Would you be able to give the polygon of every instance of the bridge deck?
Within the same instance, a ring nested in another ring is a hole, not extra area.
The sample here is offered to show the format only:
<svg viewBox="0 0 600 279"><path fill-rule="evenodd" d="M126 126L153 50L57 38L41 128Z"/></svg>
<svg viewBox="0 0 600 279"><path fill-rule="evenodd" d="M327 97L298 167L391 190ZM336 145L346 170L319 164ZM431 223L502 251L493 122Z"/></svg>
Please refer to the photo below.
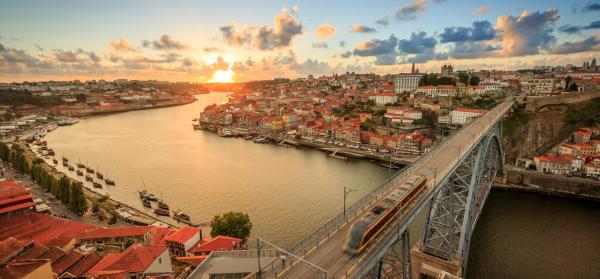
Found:
<svg viewBox="0 0 600 279"><path fill-rule="evenodd" d="M509 110L513 103L512 101L506 101L501 104L463 128L460 132L444 141L432 154L426 154L424 160L417 162L411 173L427 176L428 180L436 183L448 174L459 161L484 134L491 127ZM352 278L371 252L379 246L387 236L396 232L388 229L358 256L349 255L342 250L349 230L356 219L360 217L363 211L343 225L326 239L322 240L319 244L308 251L302 258L314 264L327 271L327 278ZM293 266L289 267L279 274L279 277L290 278L306 278L317 277L313 269L302 263L298 263ZM402 211L401 222L412 216L419 205L424 203L435 187L430 186L427 191L420 195L419 200L414 203L412 207ZM388 193L403 183L407 177L394 181L394 185L385 192ZM438 171L434 176L434 169ZM371 208L367 205L366 210Z"/></svg>

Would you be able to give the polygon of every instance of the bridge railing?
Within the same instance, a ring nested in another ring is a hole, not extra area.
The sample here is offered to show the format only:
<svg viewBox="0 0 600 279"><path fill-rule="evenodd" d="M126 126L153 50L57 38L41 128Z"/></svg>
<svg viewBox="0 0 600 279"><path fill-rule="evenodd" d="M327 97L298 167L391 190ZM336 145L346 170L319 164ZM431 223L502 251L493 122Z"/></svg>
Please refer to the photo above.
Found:
<svg viewBox="0 0 600 279"><path fill-rule="evenodd" d="M330 234L341 227L364 210L366 206L383 197L385 192L393 186L396 186L396 182L412 174L413 170L422 162L430 158L438 153L442 147L447 145L455 136L469 125L465 125L457 130L451 135L428 152L421 156L409 166L395 173L387 179L377 188L370 193L373 195L366 195L347 208L345 214L342 212L314 231L291 247L290 250L297 255L302 255L307 253L313 246L318 246L319 242L328 238Z"/></svg>

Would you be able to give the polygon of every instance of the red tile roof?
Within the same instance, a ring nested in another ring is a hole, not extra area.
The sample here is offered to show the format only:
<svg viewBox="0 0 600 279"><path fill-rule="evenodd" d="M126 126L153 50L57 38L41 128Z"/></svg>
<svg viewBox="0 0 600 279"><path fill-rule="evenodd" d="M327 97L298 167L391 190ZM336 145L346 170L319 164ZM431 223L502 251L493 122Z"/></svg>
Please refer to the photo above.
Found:
<svg viewBox="0 0 600 279"><path fill-rule="evenodd" d="M231 250L240 244L241 240L237 238L219 235L215 238L202 243L204 241L201 241L196 245L189 249L188 252L193 253L209 253L213 251L226 250Z"/></svg>
<svg viewBox="0 0 600 279"><path fill-rule="evenodd" d="M479 113L483 114L487 112L487 110L481 109L462 108L458 108L454 110L456 111L463 112Z"/></svg>
<svg viewBox="0 0 600 279"><path fill-rule="evenodd" d="M44 265L50 262L47 260L25 260L23 261L13 261L7 264L4 268L0 269L0 278L5 279L19 279L23 278L27 275Z"/></svg>
<svg viewBox="0 0 600 279"><path fill-rule="evenodd" d="M0 241L0 261L12 255L18 251L26 247L28 244L27 242L21 241L13 237L10 237L2 241Z"/></svg>
<svg viewBox="0 0 600 279"><path fill-rule="evenodd" d="M134 236L139 236L144 235L149 232L152 228L148 226L134 226L132 227L120 227L110 228L98 227L87 231L79 238L84 239L109 238L115 237Z"/></svg>
<svg viewBox="0 0 600 279"><path fill-rule="evenodd" d="M0 209L0 214L17 210L25 208L32 207L36 204L32 202L26 202L24 203L23 203L7 207Z"/></svg>
<svg viewBox="0 0 600 279"><path fill-rule="evenodd" d="M187 257L177 257L176 260L192 265L196 266L202 263L208 256L189 256Z"/></svg>
<svg viewBox="0 0 600 279"><path fill-rule="evenodd" d="M60 248L56 247L50 247L49 250L40 256L39 259L49 259L53 265L57 260L58 260L64 256L65 256L66 252Z"/></svg>
<svg viewBox="0 0 600 279"><path fill-rule="evenodd" d="M102 258L95 252L93 252L83 257L78 263L74 265L65 272L68 273L74 277L80 277L85 274L88 270L98 263Z"/></svg>
<svg viewBox="0 0 600 279"><path fill-rule="evenodd" d="M49 250L46 246L40 244L34 243L34 245L32 248L28 249L17 257L16 259L19 260L25 260L36 259L40 257L43 254Z"/></svg>
<svg viewBox="0 0 600 279"><path fill-rule="evenodd" d="M153 246L147 245L133 244L120 254L118 259L113 263L109 265L102 270L106 271L125 270L129 272L142 272L146 270L152 262L158 258L163 252L167 250L167 246Z"/></svg>
<svg viewBox="0 0 600 279"><path fill-rule="evenodd" d="M85 224L75 221L60 219L34 212L22 212L11 216L4 216L0 217L0 239L3 239L12 236L18 239L26 241L32 240L37 243L42 243L50 239L54 238L58 235L65 234L71 237L77 237L83 234L85 231L96 227L91 225Z"/></svg>
<svg viewBox="0 0 600 279"><path fill-rule="evenodd" d="M59 259L55 262L52 265L52 271L58 276L59 276L68 269L74 265L85 256L81 253L75 250L71 250L68 254Z"/></svg>
<svg viewBox="0 0 600 279"><path fill-rule="evenodd" d="M102 272L98 272L96 276L93 278L98 279L126 279L127 277L127 272L125 271L100 271Z"/></svg>
<svg viewBox="0 0 600 279"><path fill-rule="evenodd" d="M151 240L150 244L155 245L166 245L165 238L169 235L174 232L174 230L170 228L155 226L151 226L152 242Z"/></svg>
<svg viewBox="0 0 600 279"><path fill-rule="evenodd" d="M165 238L165 241L170 241L179 243L183 244L199 233L200 229L195 227L191 227L187 226L189 227L184 227L173 233L169 235Z"/></svg>
<svg viewBox="0 0 600 279"><path fill-rule="evenodd" d="M538 157L533 157L541 162L558 163L564 164L568 164L572 163L567 159L559 156L542 156Z"/></svg>
<svg viewBox="0 0 600 279"><path fill-rule="evenodd" d="M105 256L86 272L86 274L91 275L93 276L118 260L120 256L118 253L109 253L105 255Z"/></svg>

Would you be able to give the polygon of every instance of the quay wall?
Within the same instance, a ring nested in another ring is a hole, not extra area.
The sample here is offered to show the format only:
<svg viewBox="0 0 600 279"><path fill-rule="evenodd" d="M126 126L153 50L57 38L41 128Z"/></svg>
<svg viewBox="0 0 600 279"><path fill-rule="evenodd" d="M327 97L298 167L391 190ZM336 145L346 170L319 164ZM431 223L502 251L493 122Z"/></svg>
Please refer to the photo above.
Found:
<svg viewBox="0 0 600 279"><path fill-rule="evenodd" d="M592 100L600 97L600 91L581 92L569 93L553 96L527 96L526 107L527 112L535 112L545 106L552 105L570 104L582 102Z"/></svg>
<svg viewBox="0 0 600 279"><path fill-rule="evenodd" d="M576 198L600 201L600 181L596 181L588 178L570 177L566 177L561 175L551 174L546 174L533 171L517 170L505 170L504 177L496 180L493 186L496 189L513 190L518 191L531 192L561 197Z"/></svg>

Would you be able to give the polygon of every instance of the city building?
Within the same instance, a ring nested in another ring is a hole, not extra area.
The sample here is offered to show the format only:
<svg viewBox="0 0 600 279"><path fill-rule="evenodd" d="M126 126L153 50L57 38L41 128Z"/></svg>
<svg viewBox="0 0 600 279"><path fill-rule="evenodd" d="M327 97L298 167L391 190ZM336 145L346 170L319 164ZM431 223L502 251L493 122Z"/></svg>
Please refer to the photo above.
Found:
<svg viewBox="0 0 600 279"><path fill-rule="evenodd" d="M15 214L24 211L29 211L35 208L35 204L32 196L28 190L15 180L9 180L0 182L0 216L4 215Z"/></svg>
<svg viewBox="0 0 600 279"><path fill-rule="evenodd" d="M372 93L368 94L364 94L369 100L373 100L378 105L392 104L398 102L398 95L393 93Z"/></svg>
<svg viewBox="0 0 600 279"><path fill-rule="evenodd" d="M413 91L414 90L418 87L421 76L422 75L414 74L401 74L397 75L394 81L395 91L395 93L400 93Z"/></svg>
<svg viewBox="0 0 600 279"><path fill-rule="evenodd" d="M449 76L453 75L453 67L452 65L448 65L444 64L441 68L441 75L444 76Z"/></svg>
<svg viewBox="0 0 600 279"><path fill-rule="evenodd" d="M554 94L556 87L556 81L552 78L535 78L521 81L521 91L527 95L542 96L546 96Z"/></svg>
<svg viewBox="0 0 600 279"><path fill-rule="evenodd" d="M169 250L170 256L187 256L187 250L189 249L201 240L201 234L199 228L191 227L184 227L167 236L164 240Z"/></svg>
<svg viewBox="0 0 600 279"><path fill-rule="evenodd" d="M464 125L468 123L473 119L486 113L487 111L488 110L478 109L462 108L458 108L450 112L452 124L457 125Z"/></svg>
<svg viewBox="0 0 600 279"><path fill-rule="evenodd" d="M187 251L195 256L199 256L208 255L214 251L227 251L232 250L238 248L242 239L219 235L213 239L209 240L202 240L197 243L191 248Z"/></svg>
<svg viewBox="0 0 600 279"><path fill-rule="evenodd" d="M540 156L538 157L534 157L534 164L538 172L546 172L559 174L570 173L571 169L571 161L563 157L557 156Z"/></svg>

